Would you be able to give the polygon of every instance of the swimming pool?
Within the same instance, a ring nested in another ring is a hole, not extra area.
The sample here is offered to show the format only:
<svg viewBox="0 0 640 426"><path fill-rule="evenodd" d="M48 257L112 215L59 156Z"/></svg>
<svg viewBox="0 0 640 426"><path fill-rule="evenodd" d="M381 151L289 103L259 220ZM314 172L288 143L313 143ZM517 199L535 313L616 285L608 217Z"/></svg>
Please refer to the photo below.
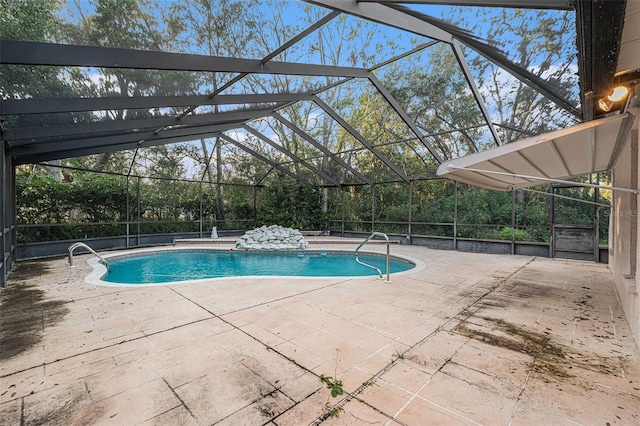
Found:
<svg viewBox="0 0 640 426"><path fill-rule="evenodd" d="M102 271L101 281L114 284L159 284L227 277L250 276L285 276L318 277L341 276L349 277L364 276L376 276L377 272L370 268L360 265L355 261L353 252L324 251L285 252L257 252L206 250L172 250L157 252L148 252L108 258L109 270L106 274ZM383 255L367 252L359 252L360 260L378 268L384 273L386 269L386 259ZM391 274L409 270L416 266L408 260L392 256L390 264Z"/></svg>

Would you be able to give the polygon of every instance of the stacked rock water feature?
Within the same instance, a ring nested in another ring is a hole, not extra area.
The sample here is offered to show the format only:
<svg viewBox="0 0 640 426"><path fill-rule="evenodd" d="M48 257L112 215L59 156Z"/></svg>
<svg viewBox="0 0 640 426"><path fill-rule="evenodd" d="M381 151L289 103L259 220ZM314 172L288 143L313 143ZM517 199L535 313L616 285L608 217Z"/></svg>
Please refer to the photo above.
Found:
<svg viewBox="0 0 640 426"><path fill-rule="evenodd" d="M272 225L268 227L264 226L246 232L241 238L236 241L236 248L248 250L297 250L309 248L309 244L299 230L290 228L286 228L278 225Z"/></svg>

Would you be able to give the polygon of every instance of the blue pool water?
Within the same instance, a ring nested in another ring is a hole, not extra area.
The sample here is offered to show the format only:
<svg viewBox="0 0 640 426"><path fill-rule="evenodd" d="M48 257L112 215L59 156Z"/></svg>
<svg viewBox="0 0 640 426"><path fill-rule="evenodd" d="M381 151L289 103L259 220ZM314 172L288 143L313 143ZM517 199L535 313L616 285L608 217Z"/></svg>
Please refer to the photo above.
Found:
<svg viewBox="0 0 640 426"><path fill-rule="evenodd" d="M159 283L223 277L248 276L364 276L377 275L376 270L357 264L353 253L319 252L239 252L217 251L171 251L159 253L150 253L109 259L109 271L101 280L114 283L140 284ZM377 267L386 274L386 258L382 256L359 253L359 260ZM391 273L404 271L415 267L413 263L392 257L390 267Z"/></svg>

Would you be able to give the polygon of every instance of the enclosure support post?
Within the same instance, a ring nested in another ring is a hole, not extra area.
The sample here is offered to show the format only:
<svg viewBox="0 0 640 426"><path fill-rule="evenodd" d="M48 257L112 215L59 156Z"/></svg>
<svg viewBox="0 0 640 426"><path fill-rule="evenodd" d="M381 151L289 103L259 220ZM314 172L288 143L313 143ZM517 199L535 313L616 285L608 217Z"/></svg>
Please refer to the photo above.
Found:
<svg viewBox="0 0 640 426"><path fill-rule="evenodd" d="M131 233L130 224L131 218L130 209L131 205L130 200L130 179L135 162L139 150L136 148L134 155L130 162L128 171L126 177L126 209L127 207L126 216L126 247L131 247ZM139 189L137 190L138 195L137 199L139 200ZM138 176L138 189L139 187L139 178ZM137 244L139 246L139 236ZM138 233L139 235L139 228Z"/></svg>
<svg viewBox="0 0 640 426"><path fill-rule="evenodd" d="M11 204L16 205L16 200L15 196L10 196L11 190L10 183L10 167L13 167L12 160L6 155L6 151L3 147L0 156L0 168L2 175L0 182L0 191L2 196L0 200L0 208L2 216L0 218L0 234L2 238L0 242L0 250L2 254L2 258L0 264L0 288L5 287L7 279L12 269L12 253L10 256L10 242L16 232L17 220L13 219L13 223L9 223L9 216L7 212L12 209ZM7 235L8 230L12 235ZM15 189L15 178L13 185ZM12 214L12 218L17 217ZM15 194L15 190L12 192Z"/></svg>
<svg viewBox="0 0 640 426"><path fill-rule="evenodd" d="M346 205L346 199L347 195L344 186L342 189L341 187L342 195L342 201L343 199L342 206L341 236L344 237L345 229L345 225Z"/></svg>
<svg viewBox="0 0 640 426"><path fill-rule="evenodd" d="M2 237L3 241L2 252L2 282L0 287L4 287L7 279L9 275L12 271L18 258L17 247L17 225L18 227L17 217L16 169L15 162L12 156L7 156L3 146L3 150L2 173L2 182L3 202L2 213L3 217L2 222Z"/></svg>
<svg viewBox="0 0 640 426"><path fill-rule="evenodd" d="M407 243L411 245L412 231L412 181L410 180L408 184L409 195L408 202L408 209L409 207L408 216L408 228Z"/></svg>
<svg viewBox="0 0 640 426"><path fill-rule="evenodd" d="M454 212L453 235L453 249L457 251L457 236L458 232L457 232L458 210L458 185L457 181L454 181Z"/></svg>
<svg viewBox="0 0 640 426"><path fill-rule="evenodd" d="M551 209L550 213L549 238L549 258L555 258L554 241L554 237L553 232L555 220L555 199L556 189L552 184L550 187L551 196L550 209Z"/></svg>
<svg viewBox="0 0 640 426"><path fill-rule="evenodd" d="M140 224L141 218L141 214L140 209L141 205L140 194L140 177L137 177L137 186L136 190L137 198L137 245L140 246L141 244L141 222Z"/></svg>
<svg viewBox="0 0 640 426"><path fill-rule="evenodd" d="M0 199L0 211L2 215L0 218L0 235L2 239L0 242L0 249L3 257L0 263L0 288L3 288L10 271L10 270L6 262L6 242L7 238L6 231L7 227L6 222L7 217L6 212L7 207L6 204L8 201L6 192L7 184L6 180L7 176L6 155L4 149L0 154L0 168L2 175L0 182L0 192L2 196Z"/></svg>
<svg viewBox="0 0 640 426"><path fill-rule="evenodd" d="M9 167L10 185L8 190L11 202L9 209L11 213L10 228L10 235L11 239L9 261L9 271L12 271L18 259L17 244L18 244L17 239L17 205L16 172L16 167L15 162L12 157L9 156L5 161L4 168ZM5 224L5 230L6 228L6 222Z"/></svg>
<svg viewBox="0 0 640 426"><path fill-rule="evenodd" d="M199 184L199 237L203 239L203 190L202 179Z"/></svg>
<svg viewBox="0 0 640 426"><path fill-rule="evenodd" d="M515 211L516 191L512 189L512 207L511 228L511 254L514 255L515 253Z"/></svg>
<svg viewBox="0 0 640 426"><path fill-rule="evenodd" d="M372 184L371 187L372 188L371 195L372 198L371 203L372 207L371 218L371 231L369 232L375 232L375 184Z"/></svg>
<svg viewBox="0 0 640 426"><path fill-rule="evenodd" d="M126 233L126 247L130 247L130 207L129 186L130 180L128 174L126 177Z"/></svg>
<svg viewBox="0 0 640 426"><path fill-rule="evenodd" d="M17 260L17 218L16 173L15 163L11 157L6 155L6 149L2 148L0 169L2 174L0 181L0 192L2 192L2 198L0 206L2 217L0 221L0 235L2 239L0 246L2 257L0 260L0 288L5 287L8 277L12 271Z"/></svg>
<svg viewBox="0 0 640 426"><path fill-rule="evenodd" d="M594 205L595 212L594 216L595 222L594 226L595 230L594 240L594 258L597 263L601 262L600 261L600 253L599 246L600 238L599 234L600 222L599 224L600 218L600 212L599 208L597 204ZM595 203L599 203L599 189L594 190L594 199ZM600 185L600 175L598 172L596 175L596 184Z"/></svg>
<svg viewBox="0 0 640 426"><path fill-rule="evenodd" d="M257 226L257 195L258 187L254 185L253 198L253 227L251 228L256 228Z"/></svg>

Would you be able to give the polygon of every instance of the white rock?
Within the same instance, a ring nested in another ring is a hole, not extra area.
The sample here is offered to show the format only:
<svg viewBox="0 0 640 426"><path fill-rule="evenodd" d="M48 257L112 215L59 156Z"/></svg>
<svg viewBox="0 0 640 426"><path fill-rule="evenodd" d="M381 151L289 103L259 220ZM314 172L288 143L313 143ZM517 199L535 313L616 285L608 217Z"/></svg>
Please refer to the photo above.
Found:
<svg viewBox="0 0 640 426"><path fill-rule="evenodd" d="M276 225L264 226L246 231L245 234L236 241L236 248L250 250L294 250L305 249L310 246L298 229L286 228Z"/></svg>

